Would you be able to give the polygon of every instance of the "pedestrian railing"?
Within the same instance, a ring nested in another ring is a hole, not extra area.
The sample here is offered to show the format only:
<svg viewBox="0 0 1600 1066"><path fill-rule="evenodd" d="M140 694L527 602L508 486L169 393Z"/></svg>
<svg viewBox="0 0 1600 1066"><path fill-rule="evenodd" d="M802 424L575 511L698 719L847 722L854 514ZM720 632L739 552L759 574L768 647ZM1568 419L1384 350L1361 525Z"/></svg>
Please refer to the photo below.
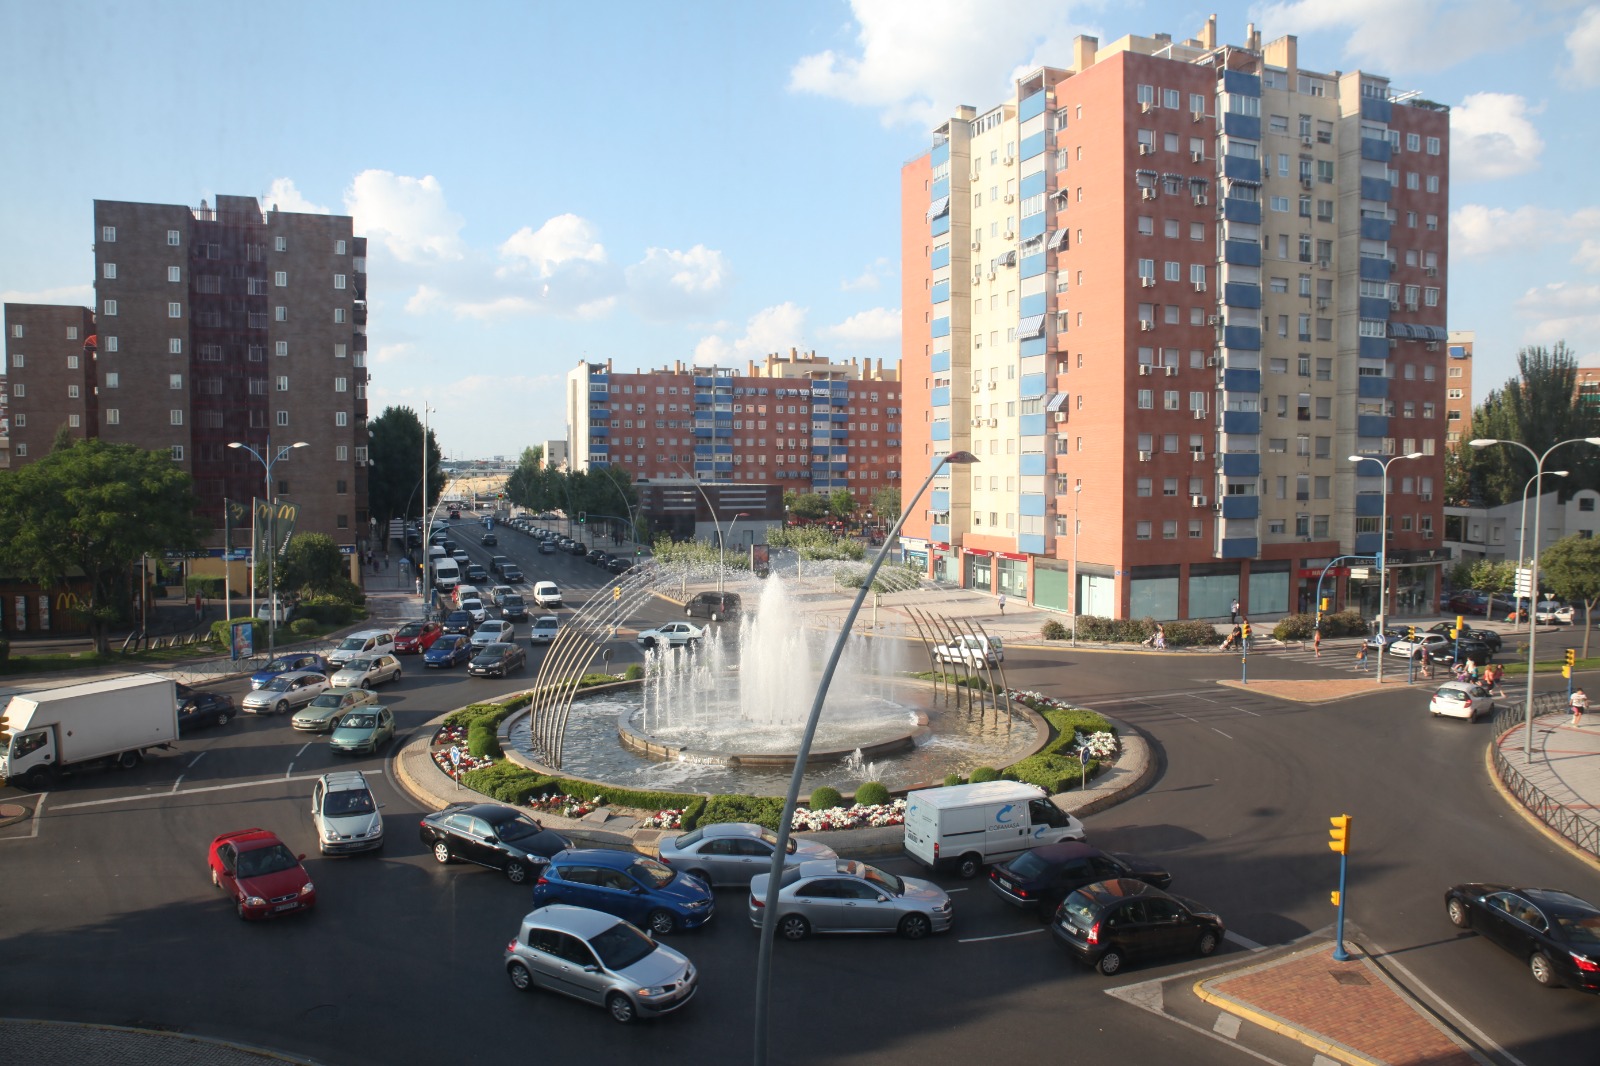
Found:
<svg viewBox="0 0 1600 1066"><path fill-rule="evenodd" d="M1501 707L1496 713L1490 746L1496 774L1507 789L1528 810L1551 828L1589 854L1600 856L1600 823L1583 817L1566 804L1555 799L1517 769L1503 751L1500 740L1507 731L1525 723L1527 718L1526 703ZM1534 698L1533 718L1567 713L1570 707L1565 692L1556 691L1536 694Z"/></svg>

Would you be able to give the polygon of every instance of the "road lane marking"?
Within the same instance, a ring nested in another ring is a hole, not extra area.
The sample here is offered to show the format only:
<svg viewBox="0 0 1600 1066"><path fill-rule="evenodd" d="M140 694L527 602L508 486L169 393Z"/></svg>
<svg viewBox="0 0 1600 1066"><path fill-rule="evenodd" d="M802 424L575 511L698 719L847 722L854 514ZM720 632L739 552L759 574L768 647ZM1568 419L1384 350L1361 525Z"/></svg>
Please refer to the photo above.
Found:
<svg viewBox="0 0 1600 1066"><path fill-rule="evenodd" d="M283 780L292 780L291 776L294 763L291 762L285 772Z"/></svg>
<svg viewBox="0 0 1600 1066"><path fill-rule="evenodd" d="M958 939L958 943L968 943L989 941L1042 934L1044 929L1035 929L1024 931L990 936Z"/></svg>
<svg viewBox="0 0 1600 1066"><path fill-rule="evenodd" d="M948 893L952 893L957 892L966 891L969 889L966 887L955 887L947 890Z"/></svg>
<svg viewBox="0 0 1600 1066"><path fill-rule="evenodd" d="M1224 939L1232 942L1252 952L1258 952L1264 949L1265 946L1261 944L1232 931L1227 931L1224 935Z"/></svg>
<svg viewBox="0 0 1600 1066"><path fill-rule="evenodd" d="M1213 731L1217 732L1230 740L1234 738L1230 735L1219 729L1212 727Z"/></svg>
<svg viewBox="0 0 1600 1066"><path fill-rule="evenodd" d="M1237 1016L1220 1011L1213 1027L1213 1031L1229 1039L1237 1039L1241 1024L1241 1019Z"/></svg>
<svg viewBox="0 0 1600 1066"><path fill-rule="evenodd" d="M309 774L295 777L264 779L194 788L178 792L170 792L164 795L185 797L218 791L229 790L281 783L285 781L314 781L321 775ZM163 794L144 793L136 795L85 801L57 806L57 811L137 802L159 797ZM382 775L386 772L381 768L362 770L366 775Z"/></svg>
<svg viewBox="0 0 1600 1066"><path fill-rule="evenodd" d="M1498 1054L1514 1066L1527 1066L1523 1062L1486 1034L1419 979L1394 956L1367 937L1363 937L1371 949L1372 960L1381 967L1392 966L1403 974L1415 989L1425 994L1441 1010L1449 1014L1456 1024L1479 1040L1480 1046Z"/></svg>
<svg viewBox="0 0 1600 1066"><path fill-rule="evenodd" d="M308 742L297 751L295 758L297 758L301 755L311 746L313 742Z"/></svg>
<svg viewBox="0 0 1600 1066"><path fill-rule="evenodd" d="M25 836L0 838L0 843L13 840L24 840L37 838L39 833L39 827L44 807L50 793L43 792L38 794L38 801L32 812L32 823L29 833Z"/></svg>
<svg viewBox="0 0 1600 1066"><path fill-rule="evenodd" d="M193 767L207 752L202 751L197 754L186 764L185 768L186 770Z"/></svg>
<svg viewBox="0 0 1600 1066"><path fill-rule="evenodd" d="M179 785L180 785L184 775L180 774L174 782L172 787L169 791L169 794L177 792Z"/></svg>

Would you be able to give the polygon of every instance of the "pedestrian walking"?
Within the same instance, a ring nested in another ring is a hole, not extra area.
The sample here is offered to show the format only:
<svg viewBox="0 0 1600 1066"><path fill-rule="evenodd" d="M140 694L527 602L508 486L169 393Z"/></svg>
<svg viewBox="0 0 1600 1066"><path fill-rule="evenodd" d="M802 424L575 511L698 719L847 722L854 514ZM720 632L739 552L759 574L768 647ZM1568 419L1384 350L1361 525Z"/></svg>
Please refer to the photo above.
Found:
<svg viewBox="0 0 1600 1066"><path fill-rule="evenodd" d="M1003 617L1006 603L1006 597L1004 593L1000 593L997 598L999 612Z"/></svg>
<svg viewBox="0 0 1600 1066"><path fill-rule="evenodd" d="M1231 601L1230 608L1230 624L1237 624L1239 620L1240 603L1236 597Z"/></svg>
<svg viewBox="0 0 1600 1066"><path fill-rule="evenodd" d="M1356 669L1363 672L1368 670L1367 660L1368 656L1368 649L1366 643L1363 642L1358 645L1356 656Z"/></svg>
<svg viewBox="0 0 1600 1066"><path fill-rule="evenodd" d="M1573 716L1572 724L1581 728L1583 715L1588 705L1588 700L1583 688L1575 688L1570 698L1570 703Z"/></svg>
<svg viewBox="0 0 1600 1066"><path fill-rule="evenodd" d="M1414 650L1412 654L1412 660L1415 668L1414 673L1416 677L1422 677L1426 676L1427 657L1426 647L1422 645L1418 645Z"/></svg>
<svg viewBox="0 0 1600 1066"><path fill-rule="evenodd" d="M1316 658L1320 658L1323 633L1321 625L1319 623L1314 626L1313 637L1313 644Z"/></svg>
<svg viewBox="0 0 1600 1066"><path fill-rule="evenodd" d="M415 579L415 593L419 596L422 592L422 580L420 576Z"/></svg>
<svg viewBox="0 0 1600 1066"><path fill-rule="evenodd" d="M203 621L204 615L204 596L197 590L194 600L195 618L197 623Z"/></svg>
<svg viewBox="0 0 1600 1066"><path fill-rule="evenodd" d="M1153 645L1156 650L1165 650L1166 644L1164 626L1158 623L1156 627L1156 631L1153 638Z"/></svg>

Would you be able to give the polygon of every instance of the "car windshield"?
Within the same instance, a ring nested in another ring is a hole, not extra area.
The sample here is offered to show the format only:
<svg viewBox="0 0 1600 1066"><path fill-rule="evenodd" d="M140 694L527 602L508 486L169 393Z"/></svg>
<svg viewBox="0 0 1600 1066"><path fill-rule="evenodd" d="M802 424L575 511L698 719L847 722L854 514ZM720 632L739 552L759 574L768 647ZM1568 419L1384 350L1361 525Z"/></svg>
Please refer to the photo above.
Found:
<svg viewBox="0 0 1600 1066"><path fill-rule="evenodd" d="M615 971L627 968L656 951L656 943L638 929L626 922L619 922L587 942L606 969Z"/></svg>
<svg viewBox="0 0 1600 1066"><path fill-rule="evenodd" d="M264 669L264 671L277 672L282 672L287 671L293 668L293 661L285 658L273 659Z"/></svg>
<svg viewBox="0 0 1600 1066"><path fill-rule="evenodd" d="M1092 927L1098 916L1098 910L1094 903L1086 896L1079 892L1074 892L1067 897L1061 906L1062 910L1072 918L1077 925L1084 928Z"/></svg>
<svg viewBox="0 0 1600 1066"><path fill-rule="evenodd" d="M332 817L366 814L372 813L376 808L370 793L364 790L347 790L327 793L324 803L324 814Z"/></svg>
<svg viewBox="0 0 1600 1066"><path fill-rule="evenodd" d="M309 708L338 708L346 697L343 693L332 692L319 695L310 703Z"/></svg>
<svg viewBox="0 0 1600 1066"><path fill-rule="evenodd" d="M536 821L523 815L519 814L517 816L495 825L495 831L501 840L515 840L527 838L543 832L543 826Z"/></svg>
<svg viewBox="0 0 1600 1066"><path fill-rule="evenodd" d="M893 875L863 863L856 863L854 873L881 888L888 893L896 896L901 895L904 889L904 884L902 880Z"/></svg>
<svg viewBox="0 0 1600 1066"><path fill-rule="evenodd" d="M264 688L267 690L276 691L284 691L290 688L291 684L291 679L286 675L272 679Z"/></svg>
<svg viewBox="0 0 1600 1066"><path fill-rule="evenodd" d="M703 829L696 829L688 833L676 837L673 843L678 849L685 849L699 842L703 837L704 833Z"/></svg>
<svg viewBox="0 0 1600 1066"><path fill-rule="evenodd" d="M1567 942L1576 945L1583 945L1589 949L1600 948L1600 916L1592 915L1556 915L1557 924L1563 932Z"/></svg>
<svg viewBox="0 0 1600 1066"><path fill-rule="evenodd" d="M441 638L434 644L434 649L443 652L447 652L458 648L462 643L464 639L460 634L452 634Z"/></svg>
<svg viewBox="0 0 1600 1066"><path fill-rule="evenodd" d="M282 843L270 846L241 852L238 857L237 866L237 876L242 879L257 877L291 869L298 865L296 858Z"/></svg>
<svg viewBox="0 0 1600 1066"><path fill-rule="evenodd" d="M648 887L662 888L671 883L675 875L670 868L654 860L640 859L632 864L629 869L635 880Z"/></svg>
<svg viewBox="0 0 1600 1066"><path fill-rule="evenodd" d="M373 659L361 658L350 661L347 665L347 669L354 671L366 671L371 669L375 662Z"/></svg>
<svg viewBox="0 0 1600 1066"><path fill-rule="evenodd" d="M520 595L513 594L503 597L502 606L523 606L524 602Z"/></svg>
<svg viewBox="0 0 1600 1066"><path fill-rule="evenodd" d="M407 638L418 636L423 632L424 627L423 623L413 622L405 624L401 627L397 634L398 637Z"/></svg>
<svg viewBox="0 0 1600 1066"><path fill-rule="evenodd" d="M763 829L760 835L762 840L770 846L775 848L777 845L777 838L776 834L769 830ZM787 843L786 854L795 854L797 850L797 841L791 836Z"/></svg>
<svg viewBox="0 0 1600 1066"><path fill-rule="evenodd" d="M363 729L372 728L376 722L376 716L370 713L359 713L346 715L341 723L341 729Z"/></svg>
<svg viewBox="0 0 1600 1066"><path fill-rule="evenodd" d="M1464 701L1468 698L1466 690L1455 686L1444 686L1438 690L1437 695L1442 698L1458 701Z"/></svg>
<svg viewBox="0 0 1600 1066"><path fill-rule="evenodd" d="M361 637L348 637L339 645L339 650L355 651L359 651L363 650L366 644L366 639Z"/></svg>

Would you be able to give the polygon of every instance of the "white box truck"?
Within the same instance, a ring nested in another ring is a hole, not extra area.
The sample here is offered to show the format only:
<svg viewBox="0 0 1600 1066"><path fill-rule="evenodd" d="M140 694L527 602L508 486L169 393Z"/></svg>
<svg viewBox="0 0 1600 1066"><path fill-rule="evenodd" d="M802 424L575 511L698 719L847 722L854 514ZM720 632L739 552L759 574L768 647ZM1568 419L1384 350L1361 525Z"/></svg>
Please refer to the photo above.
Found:
<svg viewBox="0 0 1600 1066"><path fill-rule="evenodd" d="M166 677L139 674L108 678L71 686L14 695L0 714L0 776L35 790L46 787L56 774L98 763L113 762L125 768L136 766L148 749L168 747L178 736L177 700L174 682Z"/></svg>
<svg viewBox="0 0 1600 1066"><path fill-rule="evenodd" d="M1065 840L1084 840L1083 823L1056 806L1039 786L1006 780L997 780L909 792L904 822L904 849L916 860L935 871L953 870L965 879L975 876L984 865L1008 860L1032 848Z"/></svg>
<svg viewBox="0 0 1600 1066"><path fill-rule="evenodd" d="M461 574L459 565L455 560L448 558L437 558L431 561L432 579L433 587L443 592L451 592L460 584Z"/></svg>

